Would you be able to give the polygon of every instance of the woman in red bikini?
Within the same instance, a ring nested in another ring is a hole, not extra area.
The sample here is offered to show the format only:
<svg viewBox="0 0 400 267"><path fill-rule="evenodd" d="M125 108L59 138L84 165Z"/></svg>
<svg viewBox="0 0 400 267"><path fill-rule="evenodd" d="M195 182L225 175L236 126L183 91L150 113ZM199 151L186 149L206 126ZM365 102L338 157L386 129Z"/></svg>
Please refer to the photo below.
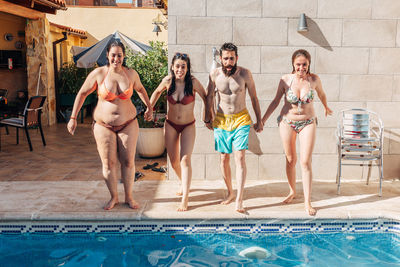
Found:
<svg viewBox="0 0 400 267"><path fill-rule="evenodd" d="M70 120L67 126L69 133L73 135L77 125L76 118L86 97L97 89L98 93L98 102L94 114L93 131L102 164L103 175L111 195L111 199L104 207L105 210L110 210L119 202L117 186L119 178L119 174L117 162L119 161L121 166L121 176L123 181L125 192L125 202L130 208L135 209L139 208L139 204L132 197L135 169L135 161L136 146L139 128L136 118L136 109L131 100L133 90L136 90L139 96L146 106L150 107L150 102L146 91L141 82L138 74L135 70L127 68L123 62L125 54L125 50L124 46L121 42L115 41L108 46L107 51L108 65L97 68L89 74L77 95L74 104ZM152 120L152 109L147 108L144 116L146 120Z"/></svg>
<svg viewBox="0 0 400 267"><path fill-rule="evenodd" d="M205 90L199 81L191 75L191 69L190 60L187 54L181 53L176 53L173 57L170 70L170 75L166 76L151 96L150 101L153 107L161 95L163 91L167 90L168 111L164 131L167 151L172 167L181 181L182 185L181 191L177 194L182 196L182 200L180 205L177 210L180 211L186 211L188 207L188 197L192 174L191 161L191 157L195 141L195 118L194 113L195 97L195 93L199 94L205 104L206 98L206 94Z"/></svg>

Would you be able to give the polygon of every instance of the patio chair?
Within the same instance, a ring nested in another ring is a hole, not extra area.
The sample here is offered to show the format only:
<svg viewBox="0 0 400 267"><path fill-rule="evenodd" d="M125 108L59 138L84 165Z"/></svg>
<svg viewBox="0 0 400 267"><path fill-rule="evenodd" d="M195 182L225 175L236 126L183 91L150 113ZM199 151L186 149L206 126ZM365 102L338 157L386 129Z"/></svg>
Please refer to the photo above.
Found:
<svg viewBox="0 0 400 267"><path fill-rule="evenodd" d="M0 89L0 118L3 118L8 115L7 101L6 101L8 93L8 89ZM8 127L6 126L6 133L8 136L9 132ZM0 127L2 126L1 124Z"/></svg>
<svg viewBox="0 0 400 267"><path fill-rule="evenodd" d="M337 193L340 194L341 179L342 173L342 166L346 165L351 166L369 166L366 184L368 184L371 173L371 166L379 166L379 196L382 196L383 164L383 136L384 128L383 123L378 114L369 110L359 108L361 109L349 109L341 111L339 115L336 135L337 135L338 162L337 173Z"/></svg>
<svg viewBox="0 0 400 267"><path fill-rule="evenodd" d="M8 94L8 90L6 89L0 89L0 97L5 97L6 98Z"/></svg>
<svg viewBox="0 0 400 267"><path fill-rule="evenodd" d="M47 96L33 96L27 101L25 108L21 117L14 117L6 119L0 121L0 125L10 126L16 128L16 136L17 144L19 144L19 128L24 128L30 150L31 151L33 150L29 134L28 129L33 128L39 128L41 135L43 146L46 146L46 144L42 128L41 121L41 116L42 110L46 97Z"/></svg>

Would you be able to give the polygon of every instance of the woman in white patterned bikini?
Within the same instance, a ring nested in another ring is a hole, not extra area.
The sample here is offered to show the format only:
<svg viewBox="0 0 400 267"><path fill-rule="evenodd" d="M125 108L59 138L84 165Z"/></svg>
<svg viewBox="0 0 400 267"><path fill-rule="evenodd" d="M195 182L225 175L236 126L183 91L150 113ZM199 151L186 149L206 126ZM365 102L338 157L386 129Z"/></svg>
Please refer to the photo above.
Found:
<svg viewBox="0 0 400 267"><path fill-rule="evenodd" d="M311 161L313 148L315 143L316 128L317 122L313 105L314 96L317 94L323 105L325 110L325 116L332 114L332 110L328 107L327 103L326 96L323 90L320 78L315 74L310 73L311 55L305 50L300 49L294 52L292 56L292 62L293 70L291 74L283 75L281 79L274 99L269 106L263 117L264 124L280 103L281 98L285 95L284 100L284 105L278 118L279 129L286 157L286 172L290 191L283 203L289 203L296 197L296 178L295 167L297 159L296 152L296 139L298 134L300 142L300 159L302 174L305 208L309 215L316 215L316 210L311 206L312 173L312 166Z"/></svg>

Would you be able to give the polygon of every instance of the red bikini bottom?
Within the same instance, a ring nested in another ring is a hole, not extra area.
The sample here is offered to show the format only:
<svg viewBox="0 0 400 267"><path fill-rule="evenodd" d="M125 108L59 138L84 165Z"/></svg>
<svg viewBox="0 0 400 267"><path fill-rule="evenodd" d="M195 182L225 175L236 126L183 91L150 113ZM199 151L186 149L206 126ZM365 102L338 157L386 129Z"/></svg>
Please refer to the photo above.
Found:
<svg viewBox="0 0 400 267"><path fill-rule="evenodd" d="M135 120L136 120L137 117L134 118L129 120L122 124L117 126L113 126L100 121L93 121L92 128L93 128L96 123L108 129L109 129L115 133L117 133L121 131L131 123Z"/></svg>
<svg viewBox="0 0 400 267"><path fill-rule="evenodd" d="M182 132L186 127L195 123L195 120L192 121L192 122L185 124L176 124L171 121L167 119L166 118L166 123L167 123L172 127L175 129L178 134Z"/></svg>

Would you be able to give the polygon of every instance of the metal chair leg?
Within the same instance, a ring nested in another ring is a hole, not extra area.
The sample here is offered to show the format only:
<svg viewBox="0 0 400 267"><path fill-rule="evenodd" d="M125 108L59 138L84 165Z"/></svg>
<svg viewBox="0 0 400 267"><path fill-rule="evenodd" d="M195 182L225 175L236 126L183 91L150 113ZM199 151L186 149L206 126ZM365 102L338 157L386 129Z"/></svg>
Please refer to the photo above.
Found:
<svg viewBox="0 0 400 267"><path fill-rule="evenodd" d="M43 146L46 146L46 144L45 140L44 135L41 124L39 124L39 127L40 131L43 144Z"/></svg>
<svg viewBox="0 0 400 267"><path fill-rule="evenodd" d="M366 185L370 184L369 183L370 178L371 174L372 167L372 163L370 162L368 165L368 170L366 182Z"/></svg>
<svg viewBox="0 0 400 267"><path fill-rule="evenodd" d="M25 129L24 127L26 135L30 150L31 152L33 150L29 134L28 130L29 129L25 127Z"/></svg>
<svg viewBox="0 0 400 267"><path fill-rule="evenodd" d="M16 127L16 144L19 144L19 129L20 128Z"/></svg>
<svg viewBox="0 0 400 267"><path fill-rule="evenodd" d="M336 181L337 185L337 194L340 195L341 176L341 169L342 165L341 162L342 158L341 147L341 143L339 143L338 146L338 164L337 177Z"/></svg>
<svg viewBox="0 0 400 267"><path fill-rule="evenodd" d="M383 155L381 155L380 160L380 175L379 190L379 197L383 196L382 195L382 190L383 174Z"/></svg>

